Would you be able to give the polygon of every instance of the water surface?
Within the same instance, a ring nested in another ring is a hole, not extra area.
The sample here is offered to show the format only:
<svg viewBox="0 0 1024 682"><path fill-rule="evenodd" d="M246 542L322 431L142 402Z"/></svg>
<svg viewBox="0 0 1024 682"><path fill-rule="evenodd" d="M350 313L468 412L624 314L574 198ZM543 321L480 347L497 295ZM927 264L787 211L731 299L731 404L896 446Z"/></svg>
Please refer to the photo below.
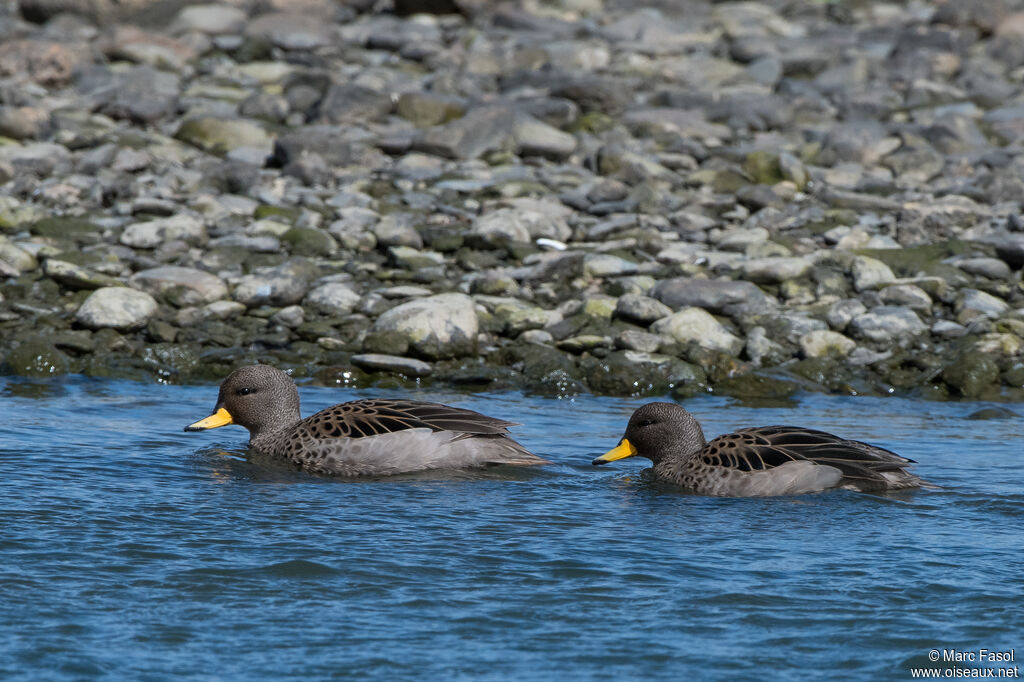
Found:
<svg viewBox="0 0 1024 682"><path fill-rule="evenodd" d="M929 666L929 650L1024 649L1024 573L1022 566L1024 423L1020 418L973 420L967 416L988 405L809 395L787 408L750 408L713 396L685 402L710 436L737 427L792 422L874 442L918 461L917 472L943 489L876 496L843 491L770 499L723 499L695 496L649 480L644 459L592 468L588 461L615 445L637 400L580 396L572 402L510 394L400 393L409 397L438 400L524 423L513 430L522 444L556 462L546 469L445 472L356 481L314 477L246 452L246 431L236 426L200 434L182 433L183 426L211 412L216 386L173 386L69 377L42 382L0 377L0 461L4 511L0 525L0 668L1 679L372 679L503 680L747 678L910 679L910 668ZM338 402L382 393L302 386L303 415Z"/></svg>

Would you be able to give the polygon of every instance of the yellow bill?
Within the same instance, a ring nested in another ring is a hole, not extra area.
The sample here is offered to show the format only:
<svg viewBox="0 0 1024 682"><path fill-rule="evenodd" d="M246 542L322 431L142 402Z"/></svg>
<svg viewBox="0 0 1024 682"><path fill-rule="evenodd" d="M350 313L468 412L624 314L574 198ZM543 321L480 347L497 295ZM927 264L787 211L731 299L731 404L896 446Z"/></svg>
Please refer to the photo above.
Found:
<svg viewBox="0 0 1024 682"><path fill-rule="evenodd" d="M187 426L183 431L201 431L225 426L234 423L232 416L225 408L221 407L212 415Z"/></svg>
<svg viewBox="0 0 1024 682"><path fill-rule="evenodd" d="M614 461L637 455L639 451L624 437L617 447L592 461L592 464L597 465L603 464Z"/></svg>

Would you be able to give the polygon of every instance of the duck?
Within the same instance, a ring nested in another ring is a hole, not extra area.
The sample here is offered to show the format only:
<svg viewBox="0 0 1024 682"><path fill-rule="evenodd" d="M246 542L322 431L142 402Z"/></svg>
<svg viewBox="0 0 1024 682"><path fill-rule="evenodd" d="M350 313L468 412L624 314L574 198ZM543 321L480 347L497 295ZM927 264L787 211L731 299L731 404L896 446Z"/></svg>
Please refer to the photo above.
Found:
<svg viewBox="0 0 1024 682"><path fill-rule="evenodd" d="M836 488L875 493L918 487L934 487L906 469L915 461L883 448L810 428L783 425L743 428L707 441L699 423L686 409L674 403L654 402L643 405L633 413L618 446L591 462L600 465L634 456L645 457L653 462L653 473L656 478L687 488L698 494L714 496L749 497L805 494Z"/></svg>
<svg viewBox="0 0 1024 682"><path fill-rule="evenodd" d="M249 431L249 446L256 452L285 460L313 473L340 476L389 475L435 469L451 469L500 465L532 466L551 463L529 451L509 436L508 428L518 424L465 409L437 403L385 398L361 399L331 406L303 419L297 387L288 373L270 365L254 365L237 368L222 382L212 414L183 428L187 432L204 431L236 423Z"/></svg>

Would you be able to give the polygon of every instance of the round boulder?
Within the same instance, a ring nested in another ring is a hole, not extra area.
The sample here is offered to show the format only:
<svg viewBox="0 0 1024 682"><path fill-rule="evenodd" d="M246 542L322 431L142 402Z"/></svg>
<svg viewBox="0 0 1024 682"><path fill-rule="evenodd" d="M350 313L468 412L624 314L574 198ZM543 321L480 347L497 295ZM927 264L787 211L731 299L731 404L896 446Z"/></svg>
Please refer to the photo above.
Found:
<svg viewBox="0 0 1024 682"><path fill-rule="evenodd" d="M105 287L96 290L85 300L76 313L76 321L85 326L93 329L108 328L119 330L129 330L142 327L157 310L157 303L150 294L126 287Z"/></svg>
<svg viewBox="0 0 1024 682"><path fill-rule="evenodd" d="M374 324L371 331L380 334L389 334L408 341L409 349L416 354L429 359L451 358L474 353L479 326L474 302L468 295L457 293L448 293L411 301L399 305L383 313Z"/></svg>

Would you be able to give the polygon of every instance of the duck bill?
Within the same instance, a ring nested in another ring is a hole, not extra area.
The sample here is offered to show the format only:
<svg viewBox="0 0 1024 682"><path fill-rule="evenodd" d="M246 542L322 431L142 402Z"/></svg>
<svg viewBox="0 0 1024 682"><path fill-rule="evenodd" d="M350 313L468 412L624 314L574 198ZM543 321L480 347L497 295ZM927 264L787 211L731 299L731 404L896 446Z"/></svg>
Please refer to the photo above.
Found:
<svg viewBox="0 0 1024 682"><path fill-rule="evenodd" d="M233 417L225 408L221 407L215 413L184 428L185 432L202 431L233 424Z"/></svg>
<svg viewBox="0 0 1024 682"><path fill-rule="evenodd" d="M634 445L625 438L623 438L617 447L592 461L592 465L600 465L637 455L638 452Z"/></svg>

